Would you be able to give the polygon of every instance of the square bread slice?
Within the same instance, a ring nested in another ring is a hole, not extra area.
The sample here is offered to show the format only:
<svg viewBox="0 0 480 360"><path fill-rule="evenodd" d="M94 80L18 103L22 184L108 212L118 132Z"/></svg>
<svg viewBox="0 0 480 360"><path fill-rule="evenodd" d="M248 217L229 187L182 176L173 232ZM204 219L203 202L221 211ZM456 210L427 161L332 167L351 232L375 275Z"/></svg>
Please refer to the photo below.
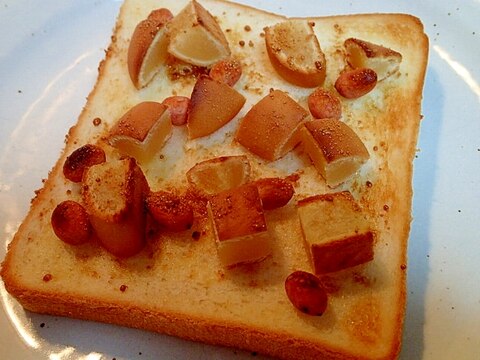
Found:
<svg viewBox="0 0 480 360"><path fill-rule="evenodd" d="M342 99L342 121L355 131L371 155L361 169L334 190L348 190L366 213L376 231L373 260L338 272L319 277L328 293L328 306L322 316L310 316L297 311L285 294L285 279L296 270L313 272L297 212L297 202L309 197L332 192L300 145L275 161L259 157L234 140L240 122L247 112L273 89L285 92L294 101L303 104L314 89L300 87L289 83L276 72L266 51L264 28L288 19L282 16L221 0L204 0L197 2L213 15L228 42L232 57L242 64L242 76L233 88L245 98L245 104L234 118L208 136L191 139L186 126L173 126L170 137L158 152L140 164L151 191L168 191L192 199L195 218L192 229L173 233L159 227L148 231L145 247L135 256L119 259L94 242L73 246L59 240L52 229L50 217L57 204L65 200L82 201L81 186L66 179L61 171L67 156L84 144L96 144L105 150L107 161L118 160L123 156L107 142L108 134L123 114L142 101L161 101L173 95L190 97L198 75L205 71L174 61L163 67L147 86L137 90L129 75L127 58L130 40L136 26L155 9L167 7L175 17L187 4L186 0L124 0L106 57L99 67L98 79L76 124L70 131L65 148L41 190L32 201L30 210L11 243L1 269L1 276L9 293L26 309L35 312L97 321L144 329L208 343L244 349L283 359L389 359L397 357L400 350L406 299L406 251L411 219L413 162L421 116L422 91L428 56L428 41L419 18L404 14L366 14L309 18L326 58L326 74L323 87L333 92L336 79L347 66L344 41L353 38L390 48L403 56L397 72L377 83L373 90L358 99ZM269 177L284 178L293 183L295 196L285 207L264 211L272 253L261 262L227 269L217 255L214 230L209 222L205 199L191 191L186 173L198 163L223 156L246 156L251 166L251 181Z"/></svg>

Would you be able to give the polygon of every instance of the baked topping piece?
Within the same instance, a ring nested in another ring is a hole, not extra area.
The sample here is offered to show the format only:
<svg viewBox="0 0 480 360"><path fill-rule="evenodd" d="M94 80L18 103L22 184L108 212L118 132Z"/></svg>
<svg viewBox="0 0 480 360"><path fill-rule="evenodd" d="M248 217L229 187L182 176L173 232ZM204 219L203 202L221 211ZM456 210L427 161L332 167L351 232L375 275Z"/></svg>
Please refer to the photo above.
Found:
<svg viewBox="0 0 480 360"><path fill-rule="evenodd" d="M326 63L325 56L315 35L312 24L308 21L304 19L291 19L265 28L265 37L267 53L274 68L284 79L293 84L304 87L315 87L323 84L326 74Z"/></svg>
<svg viewBox="0 0 480 360"><path fill-rule="evenodd" d="M51 224L54 231L58 238L66 243L73 245L79 245L89 241L94 233L87 213L82 205L77 202L71 200L67 200L58 204L52 213L51 218Z"/></svg>
<svg viewBox="0 0 480 360"><path fill-rule="evenodd" d="M211 159L198 163L186 173L189 184L202 193L207 195L211 195L235 188L248 182L250 178L250 163L245 155L237 156L224 156Z"/></svg>
<svg viewBox="0 0 480 360"><path fill-rule="evenodd" d="M191 64L205 67L210 66L217 62L230 56L231 52L228 43L222 30L213 16L195 0L192 0L169 24L168 29L169 39L168 52L177 58Z"/></svg>
<svg viewBox="0 0 480 360"><path fill-rule="evenodd" d="M286 205L294 195L294 189L292 185L289 181L279 178L265 178L257 180L252 183L257 186L264 210L272 210Z"/></svg>
<svg viewBox="0 0 480 360"><path fill-rule="evenodd" d="M160 150L171 135L172 127L170 113L165 105L155 102L148 101L137 104L123 115L114 126L109 133L108 140L111 145L119 149L122 154L133 157L139 162L143 162L147 161Z"/></svg>
<svg viewBox="0 0 480 360"><path fill-rule="evenodd" d="M322 119L327 118L331 118L340 119L342 115L342 107L340 99L336 95L331 92L319 87L309 95L308 100L308 105L310 112L314 118Z"/></svg>
<svg viewBox="0 0 480 360"><path fill-rule="evenodd" d="M374 70L367 68L357 68L352 70L346 70L341 73L337 79L334 86L338 93L342 96L348 99L354 99L365 95L374 89L377 83L377 75Z"/></svg>
<svg viewBox="0 0 480 360"><path fill-rule="evenodd" d="M192 139L209 135L217 130L234 118L243 106L246 100L245 97L226 84L218 82L206 76L201 76L197 81L192 92L188 109L187 125L189 138Z"/></svg>
<svg viewBox="0 0 480 360"><path fill-rule="evenodd" d="M158 191L152 192L147 196L145 203L149 212L157 223L161 225L166 229L172 231L181 231L190 229L193 223L193 210L188 201L183 197L164 191Z"/></svg>
<svg viewBox="0 0 480 360"><path fill-rule="evenodd" d="M328 186L333 187L337 186L353 175L369 158L369 154L363 142L351 128L343 122L336 119L317 119L305 123L301 133L302 143L306 152L313 162L314 166L324 178Z"/></svg>
<svg viewBox="0 0 480 360"><path fill-rule="evenodd" d="M323 287L319 278L313 274L303 271L295 271L288 276L285 281L285 290L288 297L291 302L297 309L306 314L316 316L320 316L326 311L328 300L327 293Z"/></svg>
<svg viewBox="0 0 480 360"><path fill-rule="evenodd" d="M137 88L143 88L150 82L163 64L164 64L168 54L167 50L168 40L166 36L166 23L170 21L173 17L172 13L167 9L162 8L153 11L149 14L148 18L140 22L136 27L132 35L129 46L127 58L128 69L131 80Z"/></svg>
<svg viewBox="0 0 480 360"><path fill-rule="evenodd" d="M214 230L218 254L222 264L228 267L243 263L248 263L260 261L266 257L271 253L270 240L264 215L261 200L256 186L252 184L247 184L240 187L222 192L216 195L212 196L208 204L208 212L210 220Z"/></svg>
<svg viewBox="0 0 480 360"><path fill-rule="evenodd" d="M106 157L105 153L103 149L95 145L87 144L82 146L74 151L67 157L63 167L63 173L65 177L71 181L76 182L81 182L83 175L84 171L90 166L97 164L102 163L106 161Z"/></svg>
<svg viewBox="0 0 480 360"><path fill-rule="evenodd" d="M354 38L348 38L344 43L346 54L346 62L353 68L369 68L375 71L377 75L378 81L380 81L390 76L398 71L402 60L402 55L398 52L380 45Z"/></svg>
<svg viewBox="0 0 480 360"><path fill-rule="evenodd" d="M238 60L231 58L217 62L213 65L209 72L209 76L216 81L225 83L228 85L233 87L238 81L242 74L242 68L241 64Z"/></svg>
<svg viewBox="0 0 480 360"><path fill-rule="evenodd" d="M304 109L284 92L279 90L274 90L252 107L242 120L239 127L235 139L251 152L267 160L272 161L279 159L294 148L299 142L297 132L301 125L308 115L307 111Z"/></svg>
<svg viewBox="0 0 480 360"><path fill-rule="evenodd" d="M374 234L372 227L365 214L349 192L338 192L336 193L312 196L298 202L298 212L306 245L316 274L323 274L341 270L373 260L374 254Z"/></svg>
<svg viewBox="0 0 480 360"><path fill-rule="evenodd" d="M125 158L120 160L113 160L89 167L84 174L82 191L83 203L95 232L103 246L115 256L126 257L134 255L143 248L145 241L145 223L146 213L144 207L144 200L149 191L148 184L141 169L133 158Z"/></svg>

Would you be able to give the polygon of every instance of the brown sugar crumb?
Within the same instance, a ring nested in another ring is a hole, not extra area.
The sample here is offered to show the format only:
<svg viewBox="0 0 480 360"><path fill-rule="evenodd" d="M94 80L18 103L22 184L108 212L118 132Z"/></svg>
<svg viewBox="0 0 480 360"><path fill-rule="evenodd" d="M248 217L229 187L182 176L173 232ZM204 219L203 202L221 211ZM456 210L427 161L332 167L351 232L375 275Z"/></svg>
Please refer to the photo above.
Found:
<svg viewBox="0 0 480 360"><path fill-rule="evenodd" d="M383 207L384 210L387 211L389 210L389 207L386 203Z"/></svg>
<svg viewBox="0 0 480 360"><path fill-rule="evenodd" d="M197 241L200 239L201 233L198 231L194 231L192 234L192 238Z"/></svg>
<svg viewBox="0 0 480 360"><path fill-rule="evenodd" d="M254 47L254 44L252 40L248 40L250 41L248 43L249 47Z"/></svg>
<svg viewBox="0 0 480 360"><path fill-rule="evenodd" d="M373 186L372 182L368 181L366 181L366 185L369 189L370 188Z"/></svg>
<svg viewBox="0 0 480 360"><path fill-rule="evenodd" d="M378 147L376 144L373 148L373 151L378 151Z"/></svg>
<svg viewBox="0 0 480 360"><path fill-rule="evenodd" d="M243 47L245 46L245 41L241 40L240 39L239 44L242 48Z"/></svg>
<svg viewBox="0 0 480 360"><path fill-rule="evenodd" d="M120 291L123 292L125 292L127 289L128 288L127 285L122 284L120 287Z"/></svg>
<svg viewBox="0 0 480 360"><path fill-rule="evenodd" d="M50 282L48 281L52 280L53 276L50 274L48 273L43 276L43 281L46 282Z"/></svg>
<svg viewBox="0 0 480 360"><path fill-rule="evenodd" d="M95 118L94 118L92 122L94 126L99 126L101 123L101 119L97 117Z"/></svg>
<svg viewBox="0 0 480 360"><path fill-rule="evenodd" d="M400 268L402 269L400 270L406 270L407 266L406 264L401 264Z"/></svg>
<svg viewBox="0 0 480 360"><path fill-rule="evenodd" d="M248 32L251 31L251 27L249 25L245 25L244 28L244 30Z"/></svg>

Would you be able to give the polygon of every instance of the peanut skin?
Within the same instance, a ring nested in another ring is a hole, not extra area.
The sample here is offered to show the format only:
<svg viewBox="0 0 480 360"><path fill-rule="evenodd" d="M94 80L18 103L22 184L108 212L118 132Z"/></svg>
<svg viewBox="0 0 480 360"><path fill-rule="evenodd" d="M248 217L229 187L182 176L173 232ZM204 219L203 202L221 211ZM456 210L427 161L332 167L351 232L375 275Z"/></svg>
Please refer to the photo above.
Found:
<svg viewBox="0 0 480 360"><path fill-rule="evenodd" d="M338 78L335 83L335 87L339 94L344 97L349 99L353 99L358 98L368 93L373 90L376 85L377 81L377 75L374 70L367 68L356 68L358 69L348 70L340 74Z"/></svg>

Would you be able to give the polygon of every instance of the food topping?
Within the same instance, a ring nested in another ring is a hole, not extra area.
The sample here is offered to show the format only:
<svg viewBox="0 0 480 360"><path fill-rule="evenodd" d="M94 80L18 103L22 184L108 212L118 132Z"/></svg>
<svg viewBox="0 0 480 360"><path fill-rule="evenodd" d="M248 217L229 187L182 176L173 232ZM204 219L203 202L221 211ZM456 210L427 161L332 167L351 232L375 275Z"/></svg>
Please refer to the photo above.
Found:
<svg viewBox="0 0 480 360"><path fill-rule="evenodd" d="M342 107L340 99L333 93L323 89L319 87L313 92L309 95L308 100L308 106L311 113L314 118L320 119L329 118L340 119L342 115Z"/></svg>
<svg viewBox="0 0 480 360"><path fill-rule="evenodd" d="M242 74L242 68L240 63L238 60L230 58L228 59L222 60L214 64L210 70L209 75L211 78L219 82L225 83L230 86L234 86L240 78Z"/></svg>
<svg viewBox="0 0 480 360"><path fill-rule="evenodd" d="M292 185L289 181L279 178L265 178L257 180L252 183L257 186L264 210L270 210L285 206L290 200L293 196L294 192L294 189Z"/></svg>
<svg viewBox="0 0 480 360"><path fill-rule="evenodd" d="M325 56L321 48L312 26L307 20L301 19L290 19L270 27L265 28L265 37L267 53L274 68L284 79L293 84L304 87L314 87L322 85L325 79L326 73L326 63Z"/></svg>
<svg viewBox="0 0 480 360"><path fill-rule="evenodd" d="M87 213L82 205L77 202L71 200L67 200L58 204L52 213L51 220L51 224L54 231L58 238L66 243L73 245L79 245L89 241L93 233L92 227Z"/></svg>
<svg viewBox="0 0 480 360"><path fill-rule="evenodd" d="M224 156L203 161L197 164L188 171L186 175L189 184L202 193L207 195L211 195L240 186L248 182L250 177L250 164L246 156L241 155L239 156Z"/></svg>
<svg viewBox="0 0 480 360"><path fill-rule="evenodd" d="M314 166L324 178L328 186L335 187L342 183L352 176L369 158L369 154L365 146L362 141L352 129L342 121L335 119L317 119L305 123L301 133L302 143L306 152L313 162Z"/></svg>
<svg viewBox="0 0 480 360"><path fill-rule="evenodd" d="M208 204L208 211L210 220L214 230L218 254L222 264L228 267L243 263L247 263L256 262L264 259L271 253L270 240L264 215L258 188L252 184L247 184L240 187L222 192L216 195L212 196Z"/></svg>
<svg viewBox="0 0 480 360"><path fill-rule="evenodd" d="M168 52L177 58L191 64L204 67L210 66L217 62L230 56L231 52L226 38L222 30L213 16L195 0L193 0L172 20L168 27L169 41L168 48Z"/></svg>
<svg viewBox="0 0 480 360"><path fill-rule="evenodd" d="M149 191L148 183L142 171L133 158L118 159L89 167L84 175L82 193L83 203L95 232L103 246L114 255L120 257L128 257L137 253L143 248L145 241L146 213L144 207L144 201Z"/></svg>
<svg viewBox="0 0 480 360"><path fill-rule="evenodd" d="M192 139L209 135L217 130L233 119L242 108L246 100L244 96L226 84L214 80L206 76L200 76L195 85L192 92L188 109L188 116L187 125L189 138Z"/></svg>
<svg viewBox="0 0 480 360"><path fill-rule="evenodd" d="M190 100L188 97L182 96L172 96L168 97L162 101L162 104L166 106L170 114L170 118L172 125L179 126L185 125L187 121L187 115L188 107Z"/></svg>
<svg viewBox="0 0 480 360"><path fill-rule="evenodd" d="M292 304L299 310L304 313L309 315L320 316L326 311L328 300L327 294L319 278L313 274L303 271L295 271L288 276L285 281L285 290L288 297Z"/></svg>
<svg viewBox="0 0 480 360"><path fill-rule="evenodd" d="M367 68L358 68L351 70L347 70L341 73L337 79L335 83L335 87L339 94L344 97L350 99L354 99L365 95L374 89L376 85L377 81L377 75L374 70Z"/></svg>
<svg viewBox="0 0 480 360"><path fill-rule="evenodd" d="M165 105L155 102L148 101L137 104L121 117L110 131L108 140L111 145L119 149L122 154L133 157L140 162L147 161L162 148L164 144L171 135L172 125L170 118L170 113Z"/></svg>
<svg viewBox="0 0 480 360"><path fill-rule="evenodd" d="M242 120L239 127L235 139L251 152L267 160L272 161L279 159L294 148L298 144L299 140L297 133L298 130L308 114L301 106L284 92L279 90L274 90L252 107Z"/></svg>
<svg viewBox="0 0 480 360"><path fill-rule="evenodd" d="M344 43L346 54L346 62L353 68L369 68L375 71L377 75L377 80L381 81L390 76L398 71L402 60L402 55L399 53L393 50L380 45L354 38L348 38Z"/></svg>
<svg viewBox="0 0 480 360"><path fill-rule="evenodd" d="M168 40L165 34L166 25L173 17L172 13L167 9L158 9L151 12L147 19L143 20L136 26L129 45L127 60L128 68L131 80L137 88L143 88L150 82L165 62L167 55L167 48Z"/></svg>
<svg viewBox="0 0 480 360"><path fill-rule="evenodd" d="M341 270L371 261L374 256L374 232L371 225L362 209L349 192L344 191L330 194L312 196L298 202L298 213L309 254L316 274L323 274Z"/></svg>
<svg viewBox="0 0 480 360"><path fill-rule="evenodd" d="M87 144L79 148L74 151L67 157L63 167L63 173L65 177L71 181L79 183L82 180L83 174L86 168L93 165L102 163L106 161L106 157L105 153L103 149L95 145Z"/></svg>
<svg viewBox="0 0 480 360"><path fill-rule="evenodd" d="M193 223L193 210L188 201L183 197L164 191L158 191L156 192L151 192L146 199L146 205L149 212L155 220L158 223L163 226L168 230L175 231L181 231L190 229Z"/></svg>

